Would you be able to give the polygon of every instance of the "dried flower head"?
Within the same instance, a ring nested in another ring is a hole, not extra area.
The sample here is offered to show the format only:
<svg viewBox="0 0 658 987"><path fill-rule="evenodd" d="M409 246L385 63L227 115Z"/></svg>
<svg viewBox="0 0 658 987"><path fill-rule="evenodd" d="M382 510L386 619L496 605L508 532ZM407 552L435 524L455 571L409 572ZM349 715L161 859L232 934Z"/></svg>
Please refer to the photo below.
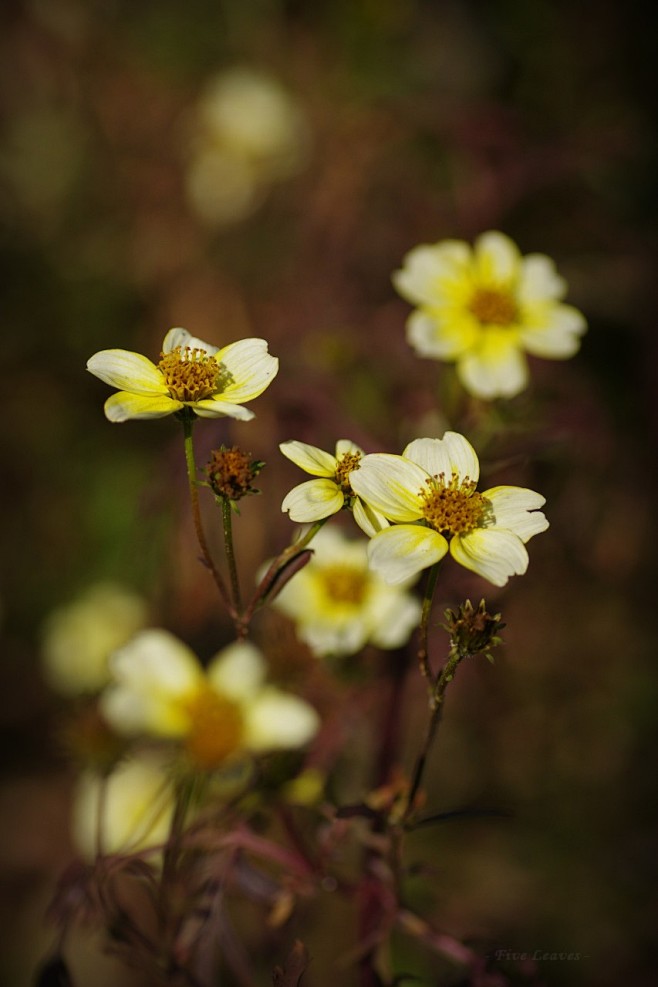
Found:
<svg viewBox="0 0 658 987"><path fill-rule="evenodd" d="M251 454L244 452L236 446L228 448L223 446L218 450L214 450L211 454L211 458L205 469L209 484L216 496L227 499L232 502L237 501L249 494L257 494L261 492L252 485L253 481L263 468L265 464L261 461L251 459Z"/></svg>
<svg viewBox="0 0 658 987"><path fill-rule="evenodd" d="M488 613L484 598L475 609L468 599L455 610L447 609L444 614L446 621L445 627L450 635L452 651L461 658L483 654L488 660L494 662L490 650L502 643L499 633L505 625L501 620L501 613L493 615Z"/></svg>

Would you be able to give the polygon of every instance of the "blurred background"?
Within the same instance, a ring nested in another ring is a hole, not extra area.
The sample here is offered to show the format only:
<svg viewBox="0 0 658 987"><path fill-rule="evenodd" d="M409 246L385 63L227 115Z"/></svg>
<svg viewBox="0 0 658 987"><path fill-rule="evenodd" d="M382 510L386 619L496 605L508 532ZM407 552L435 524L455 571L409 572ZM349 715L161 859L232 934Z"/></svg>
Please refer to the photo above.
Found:
<svg viewBox="0 0 658 987"><path fill-rule="evenodd" d="M444 606L484 595L508 623L495 667L474 663L463 669L452 691L428 782L434 811L482 802L510 810L509 819L456 821L414 837L411 853L432 864L430 911L442 928L492 949L578 953L580 960L540 962L539 975L549 985L653 983L658 847L653 809L658 688L655 624L655 510L650 475L656 429L656 118L655 29L636 4L439 0L5 0L0 15L0 236L4 337L13 372L3 388L0 760L0 981L26 987L53 939L43 917L57 877L72 857L68 820L72 776L56 738L63 701L43 678L42 631L49 614L98 581L115 580L145 597L154 623L170 627L206 657L231 638L206 572L198 562L187 502L181 435L174 420L110 425L101 410L110 389L84 371L90 354L118 346L157 357L165 331L178 324L215 345L262 335L280 360L280 375L254 406L255 423L219 421L197 429L200 463L222 442L238 444L268 464L235 526L243 579L288 542L294 528L278 508L286 492L305 477L278 453L277 443L293 437L329 449L348 436L368 450L398 451L413 437L443 433L450 371L414 356L403 335L409 308L393 291L389 276L417 243L502 229L521 247L553 256L590 328L578 357L567 363L534 361L532 389L499 410L514 463L497 481L531 486L546 494L551 530L531 544L529 574L498 591L462 571L442 588ZM313 940L309 987L334 983L335 937ZM428 984L441 984L429 958L401 944L400 963ZM96 946L81 946L76 969L81 985L102 983ZM284 625L260 625L283 650L297 647ZM217 517L208 514L209 538L219 547Z"/></svg>

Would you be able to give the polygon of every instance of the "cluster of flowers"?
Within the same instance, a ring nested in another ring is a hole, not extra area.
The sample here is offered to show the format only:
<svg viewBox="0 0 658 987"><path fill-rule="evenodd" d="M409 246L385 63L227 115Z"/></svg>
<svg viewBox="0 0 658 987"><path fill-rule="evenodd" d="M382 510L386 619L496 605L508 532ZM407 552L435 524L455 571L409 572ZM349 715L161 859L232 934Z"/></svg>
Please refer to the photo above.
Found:
<svg viewBox="0 0 658 987"><path fill-rule="evenodd" d="M343 657L355 654L368 644L387 649L401 647L424 618L412 587L419 574L447 556L499 588L528 567L527 541L548 527L541 493L508 484L479 490L480 464L475 450L465 436L449 429L442 437L417 437L400 454L368 453L349 439L338 440L333 453L293 439L280 444L281 453L312 478L292 488L281 505L292 521L307 526L289 551L312 542L312 550L272 597L273 605L295 622L299 637L319 656ZM75 830L80 847L90 855L164 843L172 825L175 771L226 777L263 752L299 748L310 742L321 725L317 711L305 700L268 681L265 657L245 638L248 625L236 623L239 638L203 666L187 646L165 630L148 627L143 603L116 589L101 586L67 612L55 613L48 624L45 651L49 680L64 693L95 692L105 726L129 745L108 765L82 779L75 812ZM560 301L567 287L543 254L522 258L513 242L499 232L481 235L473 249L458 240L415 248L393 279L402 296L419 306L408 320L408 340L420 355L455 362L462 385L478 398L511 397L527 384L526 354L564 359L574 353L586 324L578 311ZM254 416L244 405L263 393L278 373L278 362L263 339L244 339L219 348L175 327L166 334L157 364L137 353L116 349L99 351L88 361L88 371L118 390L105 402L105 414L111 422L177 416L185 426L188 441L195 420L225 416L246 422ZM226 505L248 492L261 463L249 464L236 449L214 460L209 485ZM350 512L366 538L349 538L337 527L323 524L341 512ZM276 559L261 571L264 600L277 576ZM454 661L473 647L469 637ZM198 483L187 459L192 491Z"/></svg>

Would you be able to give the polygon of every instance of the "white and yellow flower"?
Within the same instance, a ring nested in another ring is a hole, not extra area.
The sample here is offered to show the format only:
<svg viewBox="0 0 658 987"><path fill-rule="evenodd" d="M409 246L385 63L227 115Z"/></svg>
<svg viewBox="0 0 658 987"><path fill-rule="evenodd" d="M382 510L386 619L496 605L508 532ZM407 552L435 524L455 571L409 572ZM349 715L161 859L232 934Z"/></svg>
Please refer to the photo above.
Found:
<svg viewBox="0 0 658 987"><path fill-rule="evenodd" d="M497 486L480 493L476 489L479 476L479 460L470 443L459 433L446 432L442 439L424 438L415 440L407 446L402 455L376 454L365 456L352 480L355 491L395 524L373 537L369 547L369 564L389 582L399 583L439 561L449 552L457 562L498 586L504 586L511 575L525 573L528 563L527 540L548 528L548 521L538 509L545 503L545 498L532 490L510 486Z"/></svg>
<svg viewBox="0 0 658 987"><path fill-rule="evenodd" d="M105 415L112 422L122 422L129 419L161 418L189 407L199 417L210 418L226 416L245 421L252 419L255 414L241 405L259 396L268 386L278 372L278 359L269 354L266 340L256 338L244 339L219 348L190 335L184 328L174 328L167 333L163 342L161 360L156 364L143 355L120 349L103 350L93 355L87 363L87 369L101 380L120 390L105 402Z"/></svg>
<svg viewBox="0 0 658 987"><path fill-rule="evenodd" d="M167 761L156 752L144 752L119 764L107 778L94 772L85 772L79 778L74 794L72 813L72 835L75 845L87 859L92 861L99 849L104 853L129 853L160 845L167 841L174 805L174 793L167 769Z"/></svg>
<svg viewBox="0 0 658 987"><path fill-rule="evenodd" d="M464 387L475 396L486 399L515 396L526 387L528 380L526 353L542 358L567 359L577 352L587 323L579 310L562 302L567 286L549 257L538 253L522 257L515 243L501 232L489 231L476 239L473 249L464 241L445 240L433 245L419 245L405 256L402 268L394 273L393 282L399 293L416 308L407 321L407 340L420 356L456 362L458 375Z"/></svg>
<svg viewBox="0 0 658 987"><path fill-rule="evenodd" d="M317 655L339 657L355 654L368 643L387 649L399 647L405 643L420 618L420 603L407 591L411 580L400 586L391 586L368 567L367 540L350 540L335 528L324 528L314 537L312 559L284 587L273 604L295 622L298 635Z"/></svg>
<svg viewBox="0 0 658 987"><path fill-rule="evenodd" d="M42 631L42 654L44 675L50 685L59 693L68 696L99 692L109 681L108 657L146 625L148 613L145 600L127 587L108 582L92 584L84 593L70 603L57 608L48 615Z"/></svg>
<svg viewBox="0 0 658 987"><path fill-rule="evenodd" d="M189 157L185 174L185 187L189 203L200 219L209 226L231 225L247 217L263 202L271 186L296 174L308 160L309 128L300 104L275 78L246 66L237 66L209 79L191 115L185 144Z"/></svg>
<svg viewBox="0 0 658 987"><path fill-rule="evenodd" d="M385 518L372 509L363 499L355 495L350 482L351 477L358 468L365 453L359 446L346 438L336 442L335 455L308 444L292 440L279 445L281 453L303 470L317 478L305 482L293 488L283 500L282 511L288 512L290 519L296 522L311 523L327 518L337 513L344 507L350 508L358 525L370 537L388 524Z"/></svg>
<svg viewBox="0 0 658 987"><path fill-rule="evenodd" d="M194 767L211 770L240 754L292 748L305 744L315 733L319 724L318 714L306 702L265 682L265 662L259 651L250 643L238 642L220 651L205 671L192 652L178 639L164 630L152 629L142 632L113 656L112 665L115 681L101 698L101 708L109 723L120 733L178 740Z"/></svg>

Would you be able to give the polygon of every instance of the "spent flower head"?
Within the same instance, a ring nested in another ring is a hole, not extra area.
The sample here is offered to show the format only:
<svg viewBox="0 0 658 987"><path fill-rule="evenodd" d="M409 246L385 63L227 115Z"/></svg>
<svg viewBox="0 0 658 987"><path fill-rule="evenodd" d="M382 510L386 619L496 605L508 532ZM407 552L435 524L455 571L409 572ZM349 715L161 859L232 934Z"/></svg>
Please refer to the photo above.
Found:
<svg viewBox="0 0 658 987"><path fill-rule="evenodd" d="M214 450L211 454L211 458L205 468L209 485L216 496L228 500L233 504L247 495L261 493L252 485L255 478L265 466L264 462L251 459L251 454L243 451L236 446L228 448L223 446L218 450Z"/></svg>
<svg viewBox="0 0 658 987"><path fill-rule="evenodd" d="M476 610L468 599L455 610L447 609L444 613L446 622L444 626L450 635L452 652L460 657L472 657L479 654L484 655L489 661L494 662L490 651L502 643L499 632L506 626L501 619L501 612L491 616L486 608L486 602L482 598Z"/></svg>
<svg viewBox="0 0 658 987"><path fill-rule="evenodd" d="M314 537L312 558L280 592L273 605L294 621L298 635L317 655L338 657L355 654L368 643L385 649L401 647L419 622L421 604L408 591L410 580L399 586L390 586L368 567L366 539L350 540L335 528L324 528Z"/></svg>
<svg viewBox="0 0 658 987"><path fill-rule="evenodd" d="M164 630L150 629L140 633L114 656L112 664L115 682L101 698L103 712L114 729L130 735L169 739L180 744L192 768L200 770L212 770L241 755L302 746L313 736L319 724L318 715L308 703L265 682L266 665L258 649L246 642L237 642L220 651L204 670L193 653L178 639Z"/></svg>
<svg viewBox="0 0 658 987"><path fill-rule="evenodd" d="M281 453L306 472L317 478L303 483L293 488L286 496L282 504L282 511L287 512L291 520L302 523L319 521L335 514L343 508L350 509L359 527L370 536L388 525L386 519L356 494L351 484L352 477L359 468L365 452L351 440L341 439L336 442L335 455L311 445L292 440L279 445Z"/></svg>
<svg viewBox="0 0 658 987"><path fill-rule="evenodd" d="M278 372L278 359L269 355L267 341L256 338L244 339L219 348L189 334L184 328L174 328L167 333L163 342L161 357L157 365L141 354L119 349L103 350L93 355L87 363L87 369L101 380L120 390L105 402L105 415L111 422L122 422L129 419L161 418L186 409L200 417L211 418L226 416L245 421L252 419L255 414L241 405L260 395L269 385Z"/></svg>
<svg viewBox="0 0 658 987"><path fill-rule="evenodd" d="M529 562L525 542L548 527L548 521L538 509L546 502L543 496L529 489L501 485L478 493L479 463L474 449L462 435L448 431L442 439L424 438L412 441L401 455L374 454L364 457L352 479L355 492L394 524L373 536L369 546L369 564L389 582L399 583L439 561L449 552L456 561L498 586L505 585L511 575L524 573Z"/></svg>
<svg viewBox="0 0 658 987"><path fill-rule="evenodd" d="M407 339L419 356L455 362L460 381L469 392L480 398L511 397L522 391L528 384L528 369L525 354L552 359L567 359L577 352L587 323L579 310L562 302L568 286L549 257L536 253L523 257L512 240L501 232L490 231L478 237L473 247L460 240L445 240L432 245L420 245L410 251L404 259L402 268L394 273L393 282L399 293L416 308L407 321Z"/></svg>

